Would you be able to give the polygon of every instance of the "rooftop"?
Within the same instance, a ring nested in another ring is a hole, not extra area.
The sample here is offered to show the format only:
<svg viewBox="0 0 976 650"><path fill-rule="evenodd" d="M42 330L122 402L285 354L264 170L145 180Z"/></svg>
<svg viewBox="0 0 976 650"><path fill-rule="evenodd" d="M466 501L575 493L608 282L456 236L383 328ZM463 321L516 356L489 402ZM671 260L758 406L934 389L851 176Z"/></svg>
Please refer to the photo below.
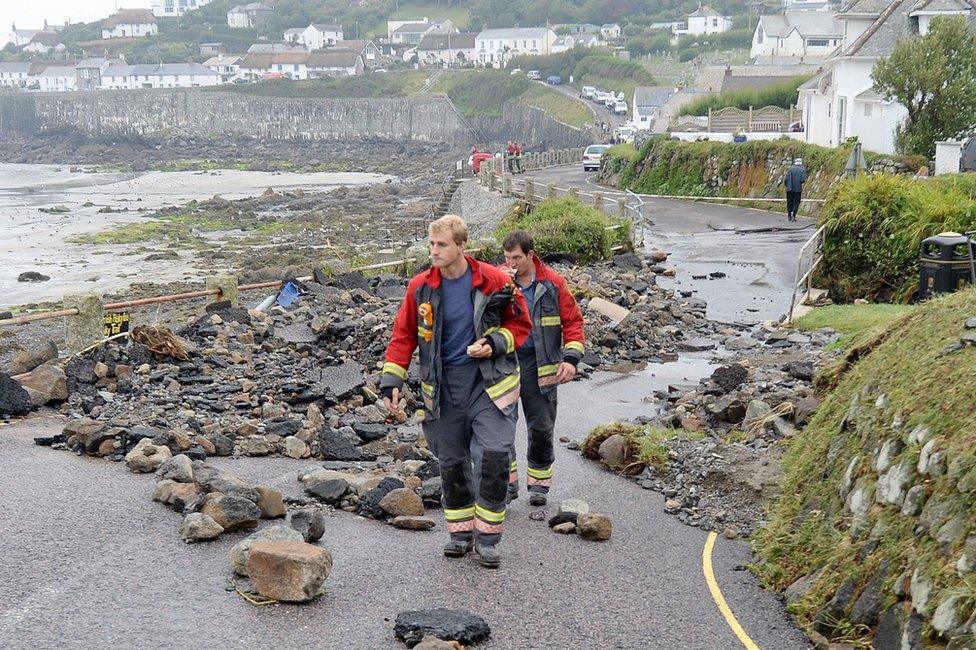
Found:
<svg viewBox="0 0 976 650"><path fill-rule="evenodd" d="M639 107L653 107L662 106L671 96L675 94L675 88L672 86L641 86L634 89L634 103Z"/></svg>
<svg viewBox="0 0 976 650"><path fill-rule="evenodd" d="M967 12L967 19L971 27L976 28L976 0L890 0L867 30L839 56L885 57L890 55L899 41L917 36L917 25L910 15L917 11L924 11L929 14L944 12L954 13ZM864 14L877 8L879 0L857 0L847 8L839 15Z"/></svg>
<svg viewBox="0 0 976 650"><path fill-rule="evenodd" d="M476 34L472 33L457 33L453 34L428 34L423 37L417 50L438 51L452 49L467 49L474 48L475 44Z"/></svg>
<svg viewBox="0 0 976 650"><path fill-rule="evenodd" d="M129 24L152 24L156 23L156 19L149 9L133 8L128 9L120 9L117 13L103 21L102 27L106 29L112 29L118 25Z"/></svg>
<svg viewBox="0 0 976 650"><path fill-rule="evenodd" d="M543 38L549 30L544 27L537 27L533 28L510 28L488 29L484 30L477 35L477 39L481 40L494 39L500 40L513 39L525 39L532 38L536 39Z"/></svg>
<svg viewBox="0 0 976 650"><path fill-rule="evenodd" d="M764 15L760 18L764 33L770 36L785 38L795 29L804 38L826 37L839 38L844 35L844 25L832 12L822 11L788 11L784 14L778 15Z"/></svg>

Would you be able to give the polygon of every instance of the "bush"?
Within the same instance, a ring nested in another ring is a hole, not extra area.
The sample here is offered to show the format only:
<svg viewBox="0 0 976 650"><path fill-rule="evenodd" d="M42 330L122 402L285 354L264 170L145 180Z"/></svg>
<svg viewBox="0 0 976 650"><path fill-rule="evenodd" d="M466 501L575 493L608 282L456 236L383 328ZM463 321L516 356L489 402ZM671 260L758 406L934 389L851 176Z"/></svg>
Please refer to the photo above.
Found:
<svg viewBox="0 0 976 650"><path fill-rule="evenodd" d="M922 239L946 231L962 232L976 228L976 174L962 174L922 180L901 176L879 175L862 176L840 182L821 211L821 223L826 226L824 257L819 278L835 300L845 302L861 297L883 302L908 300L918 285L918 255Z"/></svg>
<svg viewBox="0 0 976 650"><path fill-rule="evenodd" d="M606 230L615 223L605 214L572 198L547 199L529 211L521 211L505 218L495 233L500 241L510 231L520 229L529 230L535 241L535 247L540 255L564 253L574 256L579 263L586 263L609 258L613 255L612 247L622 240L629 240L629 223L619 230Z"/></svg>
<svg viewBox="0 0 976 650"><path fill-rule="evenodd" d="M729 91L703 97L684 106L679 110L679 115L706 115L710 109L719 109L729 107L733 107L746 110L751 107L760 108L767 106L774 106L787 109L796 105L798 94L797 87L812 77L809 75L804 75L757 90L751 90ZM797 118L801 117L798 112Z"/></svg>

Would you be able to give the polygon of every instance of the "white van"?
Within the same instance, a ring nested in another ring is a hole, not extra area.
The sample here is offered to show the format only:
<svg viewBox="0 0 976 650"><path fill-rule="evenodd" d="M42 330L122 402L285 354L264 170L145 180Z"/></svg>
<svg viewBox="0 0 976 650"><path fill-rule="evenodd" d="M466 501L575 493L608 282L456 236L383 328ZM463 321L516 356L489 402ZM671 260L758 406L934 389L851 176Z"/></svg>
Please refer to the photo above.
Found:
<svg viewBox="0 0 976 650"><path fill-rule="evenodd" d="M592 86L583 86L581 89L581 97L585 99L592 99L596 92L596 88Z"/></svg>

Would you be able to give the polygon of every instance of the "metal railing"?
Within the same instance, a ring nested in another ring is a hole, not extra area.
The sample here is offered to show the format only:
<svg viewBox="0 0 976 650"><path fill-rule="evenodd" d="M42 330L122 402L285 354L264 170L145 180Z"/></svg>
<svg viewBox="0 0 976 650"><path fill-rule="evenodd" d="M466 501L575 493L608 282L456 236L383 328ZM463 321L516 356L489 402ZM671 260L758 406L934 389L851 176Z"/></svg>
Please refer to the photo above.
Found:
<svg viewBox="0 0 976 650"><path fill-rule="evenodd" d="M789 308L785 316L785 323L792 323L794 309L811 296L813 274L823 259L823 252L826 226L821 226L803 245L798 253L797 266L793 285L791 289L791 295ZM803 298L797 303L797 289L803 289ZM803 272L804 262L808 256L809 260L805 273Z"/></svg>

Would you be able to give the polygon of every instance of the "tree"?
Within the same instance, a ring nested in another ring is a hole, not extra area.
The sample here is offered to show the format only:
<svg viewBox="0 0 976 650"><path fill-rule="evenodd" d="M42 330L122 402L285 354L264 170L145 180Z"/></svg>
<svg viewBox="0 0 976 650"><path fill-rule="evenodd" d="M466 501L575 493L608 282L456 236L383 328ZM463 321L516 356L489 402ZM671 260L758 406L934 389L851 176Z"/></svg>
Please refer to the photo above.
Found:
<svg viewBox="0 0 976 650"><path fill-rule="evenodd" d="M902 154L921 154L930 158L934 156L936 141L956 138L969 134L976 126L976 35L963 17L937 17L932 21L929 31L922 37L905 40L898 44L889 58L878 61L872 73L876 89L888 100L895 100L906 108L908 115L896 129L896 147Z"/></svg>

